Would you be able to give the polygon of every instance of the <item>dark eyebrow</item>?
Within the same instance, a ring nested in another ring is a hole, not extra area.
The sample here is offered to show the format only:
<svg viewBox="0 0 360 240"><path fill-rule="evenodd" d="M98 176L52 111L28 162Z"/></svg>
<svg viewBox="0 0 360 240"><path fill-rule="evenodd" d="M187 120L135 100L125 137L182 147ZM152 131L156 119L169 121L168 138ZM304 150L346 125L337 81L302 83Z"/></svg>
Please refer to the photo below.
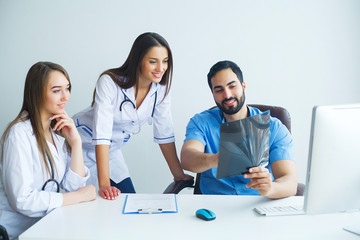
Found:
<svg viewBox="0 0 360 240"><path fill-rule="evenodd" d="M234 83L236 83L236 80L232 81L226 84L226 86L228 86ZM218 89L216 88L220 89L218 88L223 88L223 87L219 85L220 86L214 86L213 90Z"/></svg>
<svg viewBox="0 0 360 240"><path fill-rule="evenodd" d="M233 81L232 81L225 85L228 86L236 82L235 80Z"/></svg>
<svg viewBox="0 0 360 240"><path fill-rule="evenodd" d="M155 60L159 60L157 58L153 57L149 57L149 59ZM167 57L165 58L163 59L165 60L169 58Z"/></svg>
<svg viewBox="0 0 360 240"><path fill-rule="evenodd" d="M224 87L220 86L214 86L213 90L218 89L222 89Z"/></svg>
<svg viewBox="0 0 360 240"><path fill-rule="evenodd" d="M61 86L54 86L50 89L58 88L61 88ZM70 84L69 84L65 87L70 87Z"/></svg>

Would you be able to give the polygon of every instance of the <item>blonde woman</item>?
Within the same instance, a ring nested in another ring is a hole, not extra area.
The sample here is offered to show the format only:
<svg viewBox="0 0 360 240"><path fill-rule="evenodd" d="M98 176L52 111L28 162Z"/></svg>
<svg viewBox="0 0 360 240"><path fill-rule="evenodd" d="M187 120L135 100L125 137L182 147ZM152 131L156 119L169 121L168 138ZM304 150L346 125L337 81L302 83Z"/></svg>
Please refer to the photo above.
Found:
<svg viewBox="0 0 360 240"><path fill-rule="evenodd" d="M70 97L71 83L68 75L64 68L57 64L49 62L38 62L31 67L27 75L25 84L23 105L17 117L11 122L2 136L1 145L1 155L0 168L1 172L0 185L0 222L7 230L11 239L15 238L45 215L56 208L67 205L93 200L97 197L95 187L91 185L86 186L86 182L89 176L89 171L84 165L82 153L82 141L72 120L65 111L65 107ZM65 193L60 193L60 188L64 189Z"/></svg>

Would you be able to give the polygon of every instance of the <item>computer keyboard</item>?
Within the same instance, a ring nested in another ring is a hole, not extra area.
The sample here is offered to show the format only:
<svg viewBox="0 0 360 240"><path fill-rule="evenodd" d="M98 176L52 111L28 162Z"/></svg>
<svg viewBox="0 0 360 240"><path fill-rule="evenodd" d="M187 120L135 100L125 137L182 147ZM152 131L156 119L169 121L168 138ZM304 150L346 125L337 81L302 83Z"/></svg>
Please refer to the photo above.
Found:
<svg viewBox="0 0 360 240"><path fill-rule="evenodd" d="M303 206L270 206L266 207L257 207L253 209L258 213L262 215L268 216L272 216L291 215L298 215L305 214L304 209L303 211Z"/></svg>

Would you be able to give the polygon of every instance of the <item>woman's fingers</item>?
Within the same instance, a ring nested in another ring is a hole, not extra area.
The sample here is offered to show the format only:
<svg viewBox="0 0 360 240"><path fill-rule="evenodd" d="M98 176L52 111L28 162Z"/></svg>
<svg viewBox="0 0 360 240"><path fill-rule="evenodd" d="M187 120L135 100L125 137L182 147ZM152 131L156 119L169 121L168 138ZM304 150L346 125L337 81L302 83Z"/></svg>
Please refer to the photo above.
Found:
<svg viewBox="0 0 360 240"><path fill-rule="evenodd" d="M110 186L105 186L107 187L101 187L99 190L99 195L105 199L112 200L116 200L120 193L120 190L114 187Z"/></svg>

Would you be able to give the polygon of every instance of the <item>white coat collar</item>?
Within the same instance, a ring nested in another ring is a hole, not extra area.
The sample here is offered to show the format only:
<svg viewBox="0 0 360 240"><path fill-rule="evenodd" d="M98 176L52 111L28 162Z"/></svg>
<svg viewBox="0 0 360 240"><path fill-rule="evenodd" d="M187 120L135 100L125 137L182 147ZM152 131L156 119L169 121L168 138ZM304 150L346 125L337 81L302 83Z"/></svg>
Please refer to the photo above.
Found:
<svg viewBox="0 0 360 240"><path fill-rule="evenodd" d="M121 89L122 93L130 100L135 104L135 94L134 87L130 87L132 88L125 89ZM152 97L159 89L160 84L158 83L152 83L148 94L146 95Z"/></svg>

